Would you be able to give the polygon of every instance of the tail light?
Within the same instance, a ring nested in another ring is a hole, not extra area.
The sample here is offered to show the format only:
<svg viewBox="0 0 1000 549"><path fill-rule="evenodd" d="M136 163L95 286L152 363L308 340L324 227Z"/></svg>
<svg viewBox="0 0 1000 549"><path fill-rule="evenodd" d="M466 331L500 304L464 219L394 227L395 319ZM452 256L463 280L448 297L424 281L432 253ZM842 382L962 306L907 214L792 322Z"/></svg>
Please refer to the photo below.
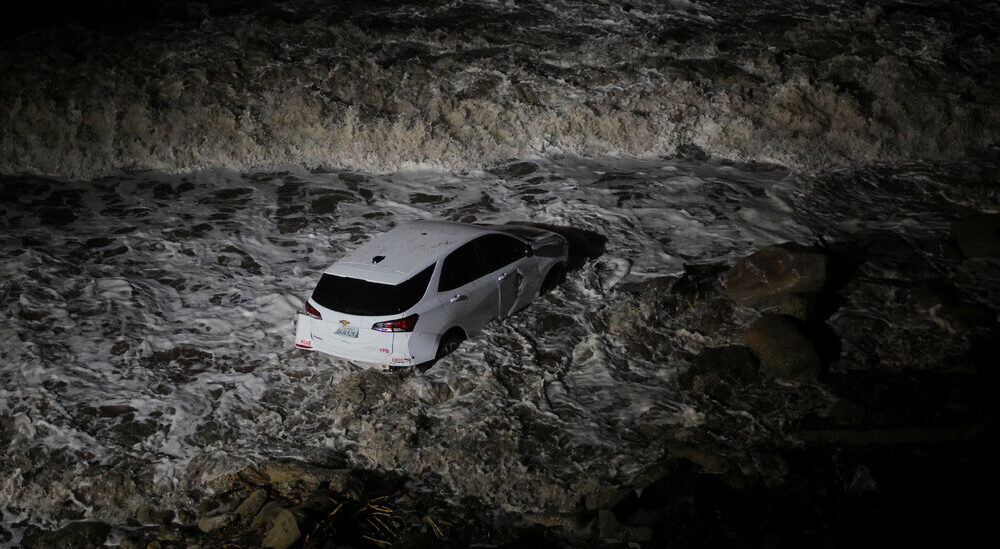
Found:
<svg viewBox="0 0 1000 549"><path fill-rule="evenodd" d="M321 313L307 301L305 305L305 310L308 315L314 318L318 319L322 319Z"/></svg>
<svg viewBox="0 0 1000 549"><path fill-rule="evenodd" d="M418 319L418 314L414 314L402 319L380 322L373 324L372 329L377 331L386 332L412 332Z"/></svg>

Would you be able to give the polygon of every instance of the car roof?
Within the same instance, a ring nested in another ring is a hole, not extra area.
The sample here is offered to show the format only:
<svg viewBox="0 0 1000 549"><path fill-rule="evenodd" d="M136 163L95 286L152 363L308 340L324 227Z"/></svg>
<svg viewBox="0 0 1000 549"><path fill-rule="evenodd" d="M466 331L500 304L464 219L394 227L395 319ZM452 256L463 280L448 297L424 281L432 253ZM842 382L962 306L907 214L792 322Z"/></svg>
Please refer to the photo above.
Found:
<svg viewBox="0 0 1000 549"><path fill-rule="evenodd" d="M396 285L407 280L463 244L481 235L501 232L489 227L438 221L416 221L401 225L387 232L377 235L342 258L323 272L333 275L361 279L384 284Z"/></svg>

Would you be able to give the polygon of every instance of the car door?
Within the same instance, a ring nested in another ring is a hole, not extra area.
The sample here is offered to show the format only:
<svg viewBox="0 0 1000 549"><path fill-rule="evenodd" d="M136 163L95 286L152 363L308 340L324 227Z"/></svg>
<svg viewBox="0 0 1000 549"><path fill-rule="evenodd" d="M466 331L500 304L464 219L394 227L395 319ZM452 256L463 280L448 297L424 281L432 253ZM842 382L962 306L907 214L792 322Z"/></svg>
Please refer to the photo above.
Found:
<svg viewBox="0 0 1000 549"><path fill-rule="evenodd" d="M496 282L499 296L497 314L500 318L508 316L514 311L524 306L532 298L527 290L529 281L537 278L537 260L531 253L531 247L511 236L499 234L491 234L478 238L475 242L491 276Z"/></svg>
<svg viewBox="0 0 1000 549"><path fill-rule="evenodd" d="M449 254L442 263L442 269L438 287L438 299L451 317L454 323L462 327L470 336L478 332L497 315L498 305L498 293L496 283L489 275L474 241L466 244Z"/></svg>

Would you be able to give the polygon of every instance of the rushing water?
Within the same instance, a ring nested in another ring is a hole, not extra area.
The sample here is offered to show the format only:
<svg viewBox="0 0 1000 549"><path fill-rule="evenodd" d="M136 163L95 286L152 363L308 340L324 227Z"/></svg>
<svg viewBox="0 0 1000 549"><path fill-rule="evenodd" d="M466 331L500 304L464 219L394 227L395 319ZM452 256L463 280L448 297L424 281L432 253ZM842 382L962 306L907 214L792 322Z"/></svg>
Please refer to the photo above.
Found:
<svg viewBox="0 0 1000 549"><path fill-rule="evenodd" d="M627 481L663 453L651 430L697 426L706 416L677 386L675 378L698 348L735 341L735 328L722 324L705 328L683 317L659 334L675 351L655 356L642 350L627 321L607 316L623 301L620 284L680 272L685 264L730 263L763 245L784 241L838 240L849 234L892 233L912 242L947 233L949 219L996 203L987 171L913 165L902 171L835 172L824 178L800 178L779 168L682 159L635 160L562 158L512 164L492 172L399 172L388 176L298 169L252 174L209 170L180 177L151 172L84 182L5 177L0 304L8 321L0 342L0 419L9 444L4 452L0 496L7 520L47 521L92 516L119 520L149 497L169 503L214 476L258 459L293 456L319 463L347 458L353 464L437 478L448 491L515 509L568 508L597 484ZM323 268L371 235L403 221L422 218L491 223L529 220L578 230L579 263L562 288L505 322L492 325L422 376L384 375L293 348L293 320ZM861 297L856 309L899 329L878 331L890 347L905 330L928 328L875 309ZM987 279L969 278L967 283L989 302L998 300ZM924 276L919 269L905 273L876 263L873 276ZM856 319L834 317L833 326L846 334ZM865 350L848 350L846 365Z"/></svg>
<svg viewBox="0 0 1000 549"><path fill-rule="evenodd" d="M657 433L738 418L746 427L725 432L732 445L784 436L771 400L760 413L710 408L681 391L675 379L701 347L736 342L743 309L709 323L697 309L650 328L621 285L679 273L690 264L728 264L768 243L849 241L873 254L860 269L868 278L910 281L944 277L996 310L1000 282L975 263L961 263L947 245L948 224L958 216L997 209L997 3L958 7L948 2L594 2L268 3L213 0L94 12L72 25L36 19L0 40L0 173L0 224L0 442L0 523L45 525L86 517L122 521L142 502L184 503L215 476L265 458L286 457L399 471L443 490L513 510L567 509L597 487L627 482L664 453ZM475 222L534 221L575 230L576 267L563 286L506 322L494 324L422 376L384 375L292 348L293 320L324 267L370 236L409 219ZM872 363L926 365L964 349L965 338L944 320L915 316L891 286L855 285L844 290L846 307L828 321L845 343L834 370ZM767 468L746 455L739 464L748 471ZM823 401L818 389L801 398Z"/></svg>
<svg viewBox="0 0 1000 549"><path fill-rule="evenodd" d="M625 3L604 1L318 2L267 3L226 1L158 5L150 14L116 1L108 14L124 25L87 16L82 26L44 26L28 31L14 25L0 45L0 171L90 177L135 168L171 171L207 167L247 170L290 163L386 172L416 167L474 170L508 158L557 154L645 156L699 147L717 157L778 163L800 169L873 161L952 160L983 153L1000 143L996 77L998 12L997 3L811 1L705 2L638 0Z"/></svg>

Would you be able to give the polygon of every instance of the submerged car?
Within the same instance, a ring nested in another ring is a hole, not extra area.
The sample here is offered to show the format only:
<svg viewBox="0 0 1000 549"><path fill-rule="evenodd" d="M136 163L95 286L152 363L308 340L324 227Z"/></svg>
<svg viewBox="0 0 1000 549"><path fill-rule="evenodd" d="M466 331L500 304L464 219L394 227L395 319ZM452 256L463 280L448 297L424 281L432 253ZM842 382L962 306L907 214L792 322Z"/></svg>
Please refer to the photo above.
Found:
<svg viewBox="0 0 1000 549"><path fill-rule="evenodd" d="M376 368L426 366L456 349L463 340L478 334L489 321L507 316L527 306L536 297L558 285L564 277L568 251L567 240L557 233L527 225L475 225L430 221L418 221L399 226L370 240L325 270L305 308L305 313L298 315L296 347L321 352Z"/></svg>

